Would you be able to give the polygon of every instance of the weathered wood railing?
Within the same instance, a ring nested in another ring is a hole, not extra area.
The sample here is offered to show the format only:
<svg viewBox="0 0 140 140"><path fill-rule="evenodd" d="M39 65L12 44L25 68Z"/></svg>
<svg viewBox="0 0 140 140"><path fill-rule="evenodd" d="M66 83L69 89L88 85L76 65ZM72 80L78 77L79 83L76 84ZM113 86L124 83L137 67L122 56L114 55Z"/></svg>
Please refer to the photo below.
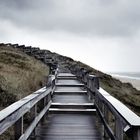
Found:
<svg viewBox="0 0 140 140"><path fill-rule="evenodd" d="M126 137L133 140L140 140L140 117L138 116L134 113L122 103L118 100L112 96L100 87L99 86L99 81L97 77L93 75L89 75L82 67L81 69L73 71L74 75L75 73L79 79L83 82L84 82L88 90L88 93L94 100L97 111L103 125L104 131L103 135L107 138L105 139L118 140L124 140Z"/></svg>
<svg viewBox="0 0 140 140"><path fill-rule="evenodd" d="M35 133L35 129L38 124L43 118L45 114L48 110L51 104L51 97L52 89L54 85L54 76L50 76L49 80L48 78L48 82L47 86L41 89L26 97L14 103L0 112L0 135L6 131L9 127L14 126L14 134L15 140L25 140L27 139ZM26 115L26 113L29 113L31 117L30 119L31 121L30 125L24 131L24 118Z"/></svg>

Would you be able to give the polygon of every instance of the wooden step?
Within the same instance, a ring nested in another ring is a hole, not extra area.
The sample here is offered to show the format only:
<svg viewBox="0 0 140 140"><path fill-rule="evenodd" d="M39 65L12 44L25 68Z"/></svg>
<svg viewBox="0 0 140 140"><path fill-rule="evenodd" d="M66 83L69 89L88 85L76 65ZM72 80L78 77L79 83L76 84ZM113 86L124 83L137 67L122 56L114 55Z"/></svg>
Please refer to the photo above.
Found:
<svg viewBox="0 0 140 140"><path fill-rule="evenodd" d="M68 113L72 112L70 113L95 113L96 111L96 109L71 109L57 108L49 108L49 112L51 112L55 113L53 112L58 113L62 113L63 112Z"/></svg>
<svg viewBox="0 0 140 140"><path fill-rule="evenodd" d="M88 92L86 91L81 91L83 90L79 91L54 91L54 94L83 94Z"/></svg>
<svg viewBox="0 0 140 140"><path fill-rule="evenodd" d="M83 87L85 85L83 84L71 84L67 83L69 84L65 83L56 83L56 86L67 87Z"/></svg>
<svg viewBox="0 0 140 140"><path fill-rule="evenodd" d="M93 106L95 104L93 103L56 103L52 102L51 105L73 105L77 106L75 105L82 106L82 105L85 106Z"/></svg>
<svg viewBox="0 0 140 140"><path fill-rule="evenodd" d="M76 76L70 73L60 73L56 76L59 77L76 77Z"/></svg>
<svg viewBox="0 0 140 140"><path fill-rule="evenodd" d="M72 109L72 108L77 109L91 109L95 108L94 103L52 103L50 108L59 108Z"/></svg>
<svg viewBox="0 0 140 140"><path fill-rule="evenodd" d="M76 75L70 74L58 74L57 77L60 78L66 77L69 78L77 78Z"/></svg>
<svg viewBox="0 0 140 140"><path fill-rule="evenodd" d="M75 76L71 77L67 77L61 76L59 77L58 75L57 80L77 80L77 77Z"/></svg>
<svg viewBox="0 0 140 140"><path fill-rule="evenodd" d="M103 139L101 138L99 130L96 124L97 124L96 117L93 112L87 113L89 112L83 113L78 113L64 112L60 113L56 112L50 112L47 117L47 121L42 125L41 125L36 129L37 139L35 140L99 140Z"/></svg>

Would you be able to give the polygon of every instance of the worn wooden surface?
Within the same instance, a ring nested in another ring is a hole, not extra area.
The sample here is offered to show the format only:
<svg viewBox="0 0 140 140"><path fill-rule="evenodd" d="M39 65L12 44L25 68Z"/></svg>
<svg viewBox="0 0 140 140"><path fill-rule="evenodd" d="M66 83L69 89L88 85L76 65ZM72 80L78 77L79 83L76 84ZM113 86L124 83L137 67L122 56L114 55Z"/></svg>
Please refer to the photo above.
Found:
<svg viewBox="0 0 140 140"><path fill-rule="evenodd" d="M44 126L40 126L37 128L38 132L37 136L37 140L101 140L100 134L96 126L95 117L96 116L85 114L79 114L69 113L65 114L65 113L58 114L52 113L47 117L47 122L42 125Z"/></svg>
<svg viewBox="0 0 140 140"><path fill-rule="evenodd" d="M37 135L36 139L39 140L101 140L101 137L97 127L96 126L96 116L93 112L95 111L94 106L94 104L89 100L86 89L82 86L81 82L74 78L74 75L67 73L62 74L62 73L58 75L58 80L56 80L56 86L52 100L52 107L48 110L50 110L50 112L45 123L42 125L37 127Z"/></svg>
<svg viewBox="0 0 140 140"><path fill-rule="evenodd" d="M55 94L52 100L53 100L53 102L69 103L86 103L90 102L84 88L80 86L78 87L79 86L75 87L76 86L71 87L63 86L59 87L60 86L56 87L55 92L58 94ZM73 83L71 82L69 83L73 85L78 83L78 81L76 80L72 80L73 82ZM69 80L65 80L65 84L66 82L68 85ZM58 80L57 83L59 83L59 81L62 82L61 80ZM73 94L71 93L72 91L73 93ZM61 95L59 94L60 92L61 94Z"/></svg>

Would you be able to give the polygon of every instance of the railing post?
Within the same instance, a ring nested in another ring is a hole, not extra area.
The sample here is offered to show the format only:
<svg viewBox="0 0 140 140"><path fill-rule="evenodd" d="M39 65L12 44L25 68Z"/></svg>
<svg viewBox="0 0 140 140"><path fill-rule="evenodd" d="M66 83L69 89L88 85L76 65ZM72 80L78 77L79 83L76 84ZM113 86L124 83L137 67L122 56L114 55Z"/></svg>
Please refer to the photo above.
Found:
<svg viewBox="0 0 140 140"><path fill-rule="evenodd" d="M33 121L37 115L37 105L36 103L32 109L31 109L30 113L31 117L31 121ZM30 139L34 139L36 135L36 129L34 129L34 130L31 134Z"/></svg>
<svg viewBox="0 0 140 140"><path fill-rule="evenodd" d="M15 134L14 133L15 139L16 140L18 140L23 133L23 117L22 117L15 123L14 128L14 132Z"/></svg>
<svg viewBox="0 0 140 140"><path fill-rule="evenodd" d="M82 81L83 81L86 86L87 84L87 79L88 71L84 69L82 71Z"/></svg>
<svg viewBox="0 0 140 140"><path fill-rule="evenodd" d="M122 125L123 121L122 123L121 118L116 117L115 122L115 136L117 139L118 140L123 140L123 134L124 136L123 127L123 123Z"/></svg>
<svg viewBox="0 0 140 140"><path fill-rule="evenodd" d="M89 75L87 75L87 86L86 84L87 88L87 93L90 101L92 98L91 97L91 93L89 89L90 87L90 82Z"/></svg>
<svg viewBox="0 0 140 140"><path fill-rule="evenodd" d="M55 79L56 81L55 76L52 76L51 79L51 85L52 89L51 96L52 94L51 98L53 95L53 93L55 89Z"/></svg>
<svg viewBox="0 0 140 140"><path fill-rule="evenodd" d="M45 98L43 98L41 105L41 107L43 110L46 105L47 103L47 99L45 99L48 98L48 97ZM46 115L44 115L41 120L41 124L43 124L46 120Z"/></svg>
<svg viewBox="0 0 140 140"><path fill-rule="evenodd" d="M106 105L104 103L104 117L107 123L109 124L109 111ZM109 140L110 139L104 127L104 136L106 140Z"/></svg>
<svg viewBox="0 0 140 140"><path fill-rule="evenodd" d="M84 68L80 68L79 75L80 80L83 82L83 72Z"/></svg>
<svg viewBox="0 0 140 140"><path fill-rule="evenodd" d="M140 128L137 128L133 130L133 138L131 139L136 140L140 140Z"/></svg>

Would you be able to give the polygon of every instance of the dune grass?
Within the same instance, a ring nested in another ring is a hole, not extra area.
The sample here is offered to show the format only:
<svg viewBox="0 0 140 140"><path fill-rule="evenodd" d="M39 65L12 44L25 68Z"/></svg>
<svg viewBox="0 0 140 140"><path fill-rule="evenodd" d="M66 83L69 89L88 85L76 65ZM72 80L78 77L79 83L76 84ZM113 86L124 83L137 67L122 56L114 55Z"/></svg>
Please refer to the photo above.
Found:
<svg viewBox="0 0 140 140"><path fill-rule="evenodd" d="M9 47L0 47L0 106L1 108L5 107L18 100L30 94L34 91L45 85L46 81L46 77L49 73L49 71L48 67L39 61L25 54L17 49L16 49Z"/></svg>

